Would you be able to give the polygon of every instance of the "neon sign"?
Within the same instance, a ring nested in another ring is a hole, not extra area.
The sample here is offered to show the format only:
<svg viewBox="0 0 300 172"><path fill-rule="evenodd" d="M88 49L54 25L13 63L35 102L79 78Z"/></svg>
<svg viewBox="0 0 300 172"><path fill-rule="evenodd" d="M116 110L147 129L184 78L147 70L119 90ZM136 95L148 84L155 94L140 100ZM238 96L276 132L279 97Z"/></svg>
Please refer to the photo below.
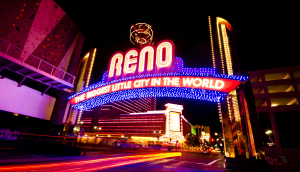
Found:
<svg viewBox="0 0 300 172"><path fill-rule="evenodd" d="M108 80L110 80L134 74L135 75L137 74L158 72L160 71L164 72L167 70L163 70L171 67L174 57L174 47L175 47L173 42L169 40L164 41L160 42L156 48L151 45L146 46L139 51L139 53L137 49L130 49L125 55L121 52L118 52L113 55L110 61ZM147 62L146 67L145 62Z"/></svg>
<svg viewBox="0 0 300 172"><path fill-rule="evenodd" d="M71 104L73 105L91 98L105 94L124 90L140 88L161 87L175 87L194 88L198 89L217 90L223 92L230 92L234 88L238 86L241 82L240 81L224 79L215 78L207 77L195 77L180 76L176 77L157 77L137 79L110 84L88 91L75 97L70 100Z"/></svg>
<svg viewBox="0 0 300 172"><path fill-rule="evenodd" d="M96 84L90 86L78 93L69 97L70 101L74 108L85 110L108 103L115 101L133 98L150 97L175 97L190 98L218 102L223 99L224 96L248 78L241 76L230 76L215 73L215 69L209 68L184 68L182 59L178 58L174 58L175 47L173 42L169 40L161 41L155 48L153 45L146 46L139 51L136 49L131 49L127 51L125 55L121 52L117 52L112 56L108 70L103 76L102 81Z"/></svg>

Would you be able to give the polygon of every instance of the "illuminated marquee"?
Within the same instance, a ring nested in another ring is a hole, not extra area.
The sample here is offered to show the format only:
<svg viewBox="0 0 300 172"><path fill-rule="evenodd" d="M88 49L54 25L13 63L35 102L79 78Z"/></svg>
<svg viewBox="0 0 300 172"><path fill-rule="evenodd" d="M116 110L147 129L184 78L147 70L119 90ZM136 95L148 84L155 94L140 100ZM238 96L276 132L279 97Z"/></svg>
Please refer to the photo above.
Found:
<svg viewBox="0 0 300 172"><path fill-rule="evenodd" d="M118 52L113 55L110 61L109 72L108 77L108 81L116 79L121 77L125 77L129 75L136 75L138 74L149 73L166 72L168 68L172 67L172 63L174 58L174 45L172 41L167 40L160 42L156 48L150 45L146 46L140 50L139 53L137 49L130 49L125 55L121 52ZM145 66L146 61L147 65Z"/></svg>
<svg viewBox="0 0 300 172"><path fill-rule="evenodd" d="M70 97L69 96L70 102L74 108L85 110L108 103L115 101L133 98L150 97L175 97L190 98L218 102L231 91L248 78L240 76L236 76L220 75L216 74L214 69L208 68L184 68L182 59L178 58L174 58L175 47L173 42L169 40L160 42L156 47L150 45L143 48L139 51L136 49L130 49L125 55L121 52L115 53L111 58L108 71L103 76L102 82L90 86L78 93Z"/></svg>

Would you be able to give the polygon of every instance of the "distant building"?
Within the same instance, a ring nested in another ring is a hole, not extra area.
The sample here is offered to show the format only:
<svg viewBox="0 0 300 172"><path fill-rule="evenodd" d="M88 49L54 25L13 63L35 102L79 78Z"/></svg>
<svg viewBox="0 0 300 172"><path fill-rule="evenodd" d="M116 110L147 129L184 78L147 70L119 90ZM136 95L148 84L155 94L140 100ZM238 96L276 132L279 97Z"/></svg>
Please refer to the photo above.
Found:
<svg viewBox="0 0 300 172"><path fill-rule="evenodd" d="M210 128L209 126L205 126L196 124L196 125L193 126L193 128L194 128L196 132L196 136L200 139L208 141L210 140Z"/></svg>
<svg viewBox="0 0 300 172"><path fill-rule="evenodd" d="M145 98L140 98L124 100L114 102L106 104L101 106L101 117L106 117L108 113L111 116L115 116L114 113L113 109L117 109L118 111L122 113L126 113L143 112L156 110L156 97L149 97Z"/></svg>
<svg viewBox="0 0 300 172"><path fill-rule="evenodd" d="M91 118L83 118L82 120L83 122L80 127L85 128L85 132L86 136L83 137L82 141L87 143L87 139L91 141L96 136L98 142L109 138L111 144L119 139L128 139L128 141L143 145L149 145L158 144L165 145L169 144L171 138L172 144L175 144L177 140L181 145L184 141L184 136L191 132L191 126L182 114L182 105L166 104L166 110L150 111L125 114L120 114L119 116L112 118L98 118L95 125ZM101 128L99 131L99 127Z"/></svg>
<svg viewBox="0 0 300 172"><path fill-rule="evenodd" d="M300 115L300 108L299 104L300 96L300 66L293 66L289 67L277 68L249 72L251 85L250 90L252 87L252 92L254 96L254 100L252 102L255 106L259 120L264 144L267 157L272 157L272 150L275 157L280 160L281 156L286 156L289 162L300 162L300 149L297 136L298 136ZM272 148L267 144L272 142L271 141L266 133L267 129L273 132L269 135L276 145ZM250 104L251 100L247 102Z"/></svg>

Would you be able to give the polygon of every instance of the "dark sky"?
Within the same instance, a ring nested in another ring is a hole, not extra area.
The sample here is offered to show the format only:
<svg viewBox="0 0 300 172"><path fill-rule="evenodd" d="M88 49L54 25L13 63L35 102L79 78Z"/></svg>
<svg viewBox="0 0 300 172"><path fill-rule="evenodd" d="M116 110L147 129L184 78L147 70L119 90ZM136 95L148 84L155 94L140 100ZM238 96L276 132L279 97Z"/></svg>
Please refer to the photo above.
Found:
<svg viewBox="0 0 300 172"><path fill-rule="evenodd" d="M165 3L150 1L131 1L124 3L96 1L85 0L80 3L75 3L75 1L55 0L62 9L66 11L85 36L85 40L82 54L92 47L97 48L97 55L91 81L91 84L101 81L102 73L108 69L108 62L114 52L120 51L124 52L134 47L129 40L129 33L131 25L140 22L152 25L155 43L168 38L174 42L176 48L175 52L176 57L181 57L185 63L185 67L211 67L211 58L209 40L208 19L208 15L214 15L222 17L229 21L233 28L239 61L242 71L256 70L300 64L298 48L299 46L298 15L296 8L297 4L270 3L243 3L223 4L215 3L207 4L200 1L197 3L188 3L171 1L169 4ZM210 102L182 99L158 98L158 105L157 109L164 109L164 103L175 103L184 105L184 114L189 121L193 124L210 125L213 130L220 130L220 122L219 124L216 104Z"/></svg>

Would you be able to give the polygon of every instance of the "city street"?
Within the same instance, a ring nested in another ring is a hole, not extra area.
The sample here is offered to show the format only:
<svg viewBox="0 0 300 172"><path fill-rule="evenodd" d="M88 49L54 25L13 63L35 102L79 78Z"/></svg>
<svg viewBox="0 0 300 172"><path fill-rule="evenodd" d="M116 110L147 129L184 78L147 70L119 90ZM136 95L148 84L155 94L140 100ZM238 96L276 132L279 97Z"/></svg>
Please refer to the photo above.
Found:
<svg viewBox="0 0 300 172"><path fill-rule="evenodd" d="M55 160L49 162L31 163L20 165L9 165L0 167L0 171L69 171L67 172L76 171L108 171L115 172L113 171L134 172L141 171L145 172L160 171L224 171L224 159L218 154L203 154L192 152L170 152L134 153L130 153L103 155L99 154L96 152L87 157L85 156L71 160L63 160L59 161Z"/></svg>

